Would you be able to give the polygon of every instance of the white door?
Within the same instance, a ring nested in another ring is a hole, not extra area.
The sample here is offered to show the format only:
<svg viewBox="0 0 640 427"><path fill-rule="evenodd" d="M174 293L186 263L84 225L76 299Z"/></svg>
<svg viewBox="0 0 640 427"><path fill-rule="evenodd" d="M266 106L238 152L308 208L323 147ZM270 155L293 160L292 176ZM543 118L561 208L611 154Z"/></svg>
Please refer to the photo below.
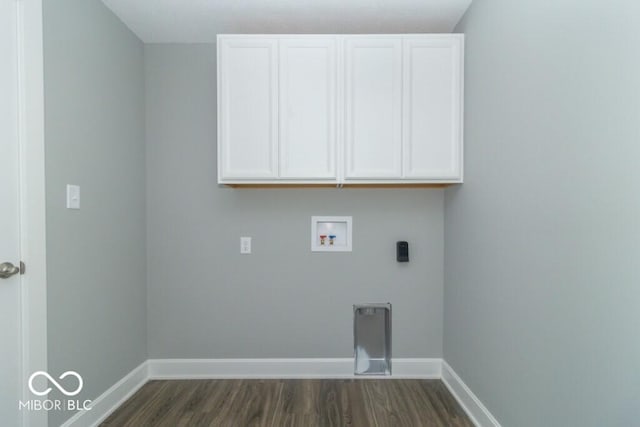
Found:
<svg viewBox="0 0 640 427"><path fill-rule="evenodd" d="M220 63L218 81L220 100L218 116L219 136L219 179L246 178L264 179L277 177L277 130L278 84L277 39L257 38L219 38L219 58Z"/></svg>
<svg viewBox="0 0 640 427"><path fill-rule="evenodd" d="M415 38L404 40L403 55L404 76L403 81L404 100L403 117L403 172L405 178L414 179L418 178L452 180L461 179L462 111L462 37L447 35Z"/></svg>
<svg viewBox="0 0 640 427"><path fill-rule="evenodd" d="M336 96L337 88L336 41L334 37L323 38L315 37L283 39L280 42L280 85L280 108L279 162L281 178L318 179L336 179Z"/></svg>
<svg viewBox="0 0 640 427"><path fill-rule="evenodd" d="M16 8L18 3L14 0L0 0L0 277L8 276L11 271L11 266L5 263L19 264L20 255L19 238L19 181L18 112L17 24ZM15 274L8 277L0 278L0 424L8 426L17 426L21 424L18 403L21 392L20 375L21 369L20 274Z"/></svg>
<svg viewBox="0 0 640 427"><path fill-rule="evenodd" d="M346 178L374 179L379 178L401 178L401 139L402 77L401 72L402 62L402 46L400 38L380 37L347 37L346 42L346 80L345 84L346 98Z"/></svg>

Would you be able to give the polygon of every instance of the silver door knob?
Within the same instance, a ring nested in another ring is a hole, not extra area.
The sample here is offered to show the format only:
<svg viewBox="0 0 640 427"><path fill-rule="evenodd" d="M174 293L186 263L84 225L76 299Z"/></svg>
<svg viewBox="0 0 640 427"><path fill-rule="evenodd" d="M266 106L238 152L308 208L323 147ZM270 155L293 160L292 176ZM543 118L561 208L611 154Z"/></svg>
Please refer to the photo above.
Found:
<svg viewBox="0 0 640 427"><path fill-rule="evenodd" d="M15 266L10 262L5 262L1 264L0 265L0 277L1 279L5 279L10 277L16 274L20 273L20 267Z"/></svg>

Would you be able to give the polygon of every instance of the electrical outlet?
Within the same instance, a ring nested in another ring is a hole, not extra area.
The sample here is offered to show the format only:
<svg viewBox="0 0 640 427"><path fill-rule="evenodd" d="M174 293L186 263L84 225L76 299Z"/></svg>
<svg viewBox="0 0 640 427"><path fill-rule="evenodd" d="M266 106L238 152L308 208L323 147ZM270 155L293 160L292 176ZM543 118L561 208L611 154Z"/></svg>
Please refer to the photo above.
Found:
<svg viewBox="0 0 640 427"><path fill-rule="evenodd" d="M240 253L243 254L251 254L251 248L252 238L250 237L241 237L240 240Z"/></svg>
<svg viewBox="0 0 640 427"><path fill-rule="evenodd" d="M68 184L66 190L66 205L67 209L80 209L80 187L77 185L72 185Z"/></svg>

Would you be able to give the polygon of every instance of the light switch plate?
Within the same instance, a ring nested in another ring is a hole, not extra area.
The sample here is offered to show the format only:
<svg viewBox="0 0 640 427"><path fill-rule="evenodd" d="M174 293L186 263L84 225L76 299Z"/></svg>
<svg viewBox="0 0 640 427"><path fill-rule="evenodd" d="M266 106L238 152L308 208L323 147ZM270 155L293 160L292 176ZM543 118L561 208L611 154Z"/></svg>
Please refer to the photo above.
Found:
<svg viewBox="0 0 640 427"><path fill-rule="evenodd" d="M67 209L80 209L80 186L76 185L67 185L66 192L66 205Z"/></svg>
<svg viewBox="0 0 640 427"><path fill-rule="evenodd" d="M240 253L243 254L251 254L251 246L252 238L250 237L241 237L240 240Z"/></svg>

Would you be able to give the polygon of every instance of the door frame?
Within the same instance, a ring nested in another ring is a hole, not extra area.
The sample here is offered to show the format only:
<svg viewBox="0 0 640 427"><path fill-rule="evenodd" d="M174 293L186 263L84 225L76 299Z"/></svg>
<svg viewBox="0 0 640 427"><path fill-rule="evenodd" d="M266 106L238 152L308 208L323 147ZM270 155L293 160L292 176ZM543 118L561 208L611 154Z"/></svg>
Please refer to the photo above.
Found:
<svg viewBox="0 0 640 427"><path fill-rule="evenodd" d="M27 386L28 378L35 371L47 369L47 357L46 214L44 122L44 72L42 0L15 0L17 5L18 79L18 138L20 157L20 257L26 264L25 274L21 276L21 321L22 337L21 360L22 387L21 400L27 400L34 398ZM46 427L48 423L47 411L22 411L22 426L27 427Z"/></svg>

